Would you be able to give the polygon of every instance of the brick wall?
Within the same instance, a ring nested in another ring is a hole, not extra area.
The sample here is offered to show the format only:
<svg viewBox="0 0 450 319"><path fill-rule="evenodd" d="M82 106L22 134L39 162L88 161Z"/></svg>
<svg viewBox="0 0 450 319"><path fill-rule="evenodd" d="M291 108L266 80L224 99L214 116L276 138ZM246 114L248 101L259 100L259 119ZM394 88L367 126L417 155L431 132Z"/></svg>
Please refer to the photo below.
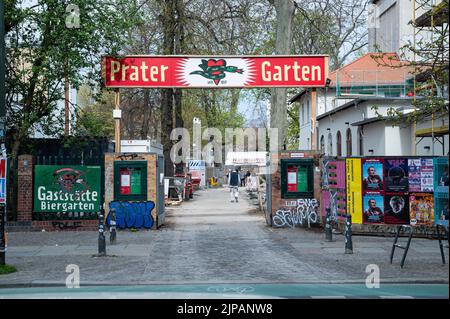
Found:
<svg viewBox="0 0 450 319"><path fill-rule="evenodd" d="M152 212L152 215L154 222L153 228L156 229L157 225L157 214L158 210L157 191L156 187L157 187L158 176L156 176L157 172L157 155L153 154L138 154L138 157L132 158L133 157L122 159L118 157L124 154L118 153L106 153L105 156L105 213L108 214L109 210L109 203L114 200L114 162L119 161L123 162L126 161L147 161L147 200L155 202L155 207ZM160 203L163 205L165 203Z"/></svg>
<svg viewBox="0 0 450 319"><path fill-rule="evenodd" d="M17 221L22 222L32 221L33 199L33 157L30 155L20 155L18 159L18 195L17 199L18 203L17 208Z"/></svg>
<svg viewBox="0 0 450 319"><path fill-rule="evenodd" d="M49 232L54 231L98 231L98 220L52 220L50 221L32 221L32 231L40 231L44 230Z"/></svg>

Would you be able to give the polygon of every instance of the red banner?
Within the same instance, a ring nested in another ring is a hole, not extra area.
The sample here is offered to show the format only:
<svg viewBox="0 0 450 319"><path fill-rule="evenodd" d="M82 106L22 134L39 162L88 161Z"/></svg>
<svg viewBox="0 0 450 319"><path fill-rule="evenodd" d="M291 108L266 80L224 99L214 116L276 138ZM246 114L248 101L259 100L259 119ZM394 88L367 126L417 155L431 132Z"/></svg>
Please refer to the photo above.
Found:
<svg viewBox="0 0 450 319"><path fill-rule="evenodd" d="M121 58L104 57L102 63L102 72L106 87L153 87L218 88L282 87L324 87L328 76L328 56L250 56L246 57L230 56L219 57L183 56L129 56Z"/></svg>

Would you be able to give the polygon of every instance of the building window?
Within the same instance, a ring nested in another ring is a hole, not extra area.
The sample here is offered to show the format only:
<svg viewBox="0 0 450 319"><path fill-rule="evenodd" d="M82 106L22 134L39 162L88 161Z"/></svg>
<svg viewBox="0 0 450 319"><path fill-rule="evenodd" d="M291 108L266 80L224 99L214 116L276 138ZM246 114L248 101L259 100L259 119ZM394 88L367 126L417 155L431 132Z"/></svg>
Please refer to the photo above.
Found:
<svg viewBox="0 0 450 319"><path fill-rule="evenodd" d="M329 156L332 156L333 154L333 150L332 135L333 134L329 133L328 138L328 148L327 152Z"/></svg>
<svg viewBox="0 0 450 319"><path fill-rule="evenodd" d="M336 136L337 150L337 156L342 156L342 146L341 135L340 131L338 131Z"/></svg>
<svg viewBox="0 0 450 319"><path fill-rule="evenodd" d="M324 154L325 152L325 142L323 134L320 139L320 150L321 154Z"/></svg>
<svg viewBox="0 0 450 319"><path fill-rule="evenodd" d="M352 135L351 130L352 129L348 128L346 134L346 142L347 156L352 156Z"/></svg>
<svg viewBox="0 0 450 319"><path fill-rule="evenodd" d="M358 127L358 141L359 155L362 156L364 155L363 140L363 127Z"/></svg>

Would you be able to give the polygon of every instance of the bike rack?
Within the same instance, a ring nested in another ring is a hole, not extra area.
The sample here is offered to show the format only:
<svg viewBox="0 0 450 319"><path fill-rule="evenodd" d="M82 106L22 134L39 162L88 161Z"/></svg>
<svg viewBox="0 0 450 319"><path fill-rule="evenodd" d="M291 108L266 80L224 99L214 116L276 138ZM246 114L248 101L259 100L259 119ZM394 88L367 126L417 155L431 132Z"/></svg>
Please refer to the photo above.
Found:
<svg viewBox="0 0 450 319"><path fill-rule="evenodd" d="M402 225L397 228L397 230L394 242L392 248L390 258L390 263L392 264L395 248L397 248L404 249L404 253L401 262L401 268L403 268L406 257L407 254L409 249L413 233L413 227L409 225ZM408 238L408 240L406 246L403 246L397 243L400 233L403 229L407 230L407 228L410 232Z"/></svg>
<svg viewBox="0 0 450 319"><path fill-rule="evenodd" d="M443 244L441 239L441 235L440 228L443 228L447 238L448 243L449 241L449 232L448 227L440 224L436 224L436 230L439 243L440 251L441 253L442 263L445 264L445 257Z"/></svg>

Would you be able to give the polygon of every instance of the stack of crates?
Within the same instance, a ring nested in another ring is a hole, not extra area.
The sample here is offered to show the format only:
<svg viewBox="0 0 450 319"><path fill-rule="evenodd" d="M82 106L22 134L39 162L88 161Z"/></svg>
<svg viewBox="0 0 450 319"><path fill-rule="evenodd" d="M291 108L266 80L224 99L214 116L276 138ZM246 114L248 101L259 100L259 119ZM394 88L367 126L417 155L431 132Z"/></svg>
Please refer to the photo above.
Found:
<svg viewBox="0 0 450 319"><path fill-rule="evenodd" d="M434 169L433 173L434 177L434 198L435 220L435 224L439 224L448 227L449 225L449 202L449 162L448 157L433 158L433 163Z"/></svg>

